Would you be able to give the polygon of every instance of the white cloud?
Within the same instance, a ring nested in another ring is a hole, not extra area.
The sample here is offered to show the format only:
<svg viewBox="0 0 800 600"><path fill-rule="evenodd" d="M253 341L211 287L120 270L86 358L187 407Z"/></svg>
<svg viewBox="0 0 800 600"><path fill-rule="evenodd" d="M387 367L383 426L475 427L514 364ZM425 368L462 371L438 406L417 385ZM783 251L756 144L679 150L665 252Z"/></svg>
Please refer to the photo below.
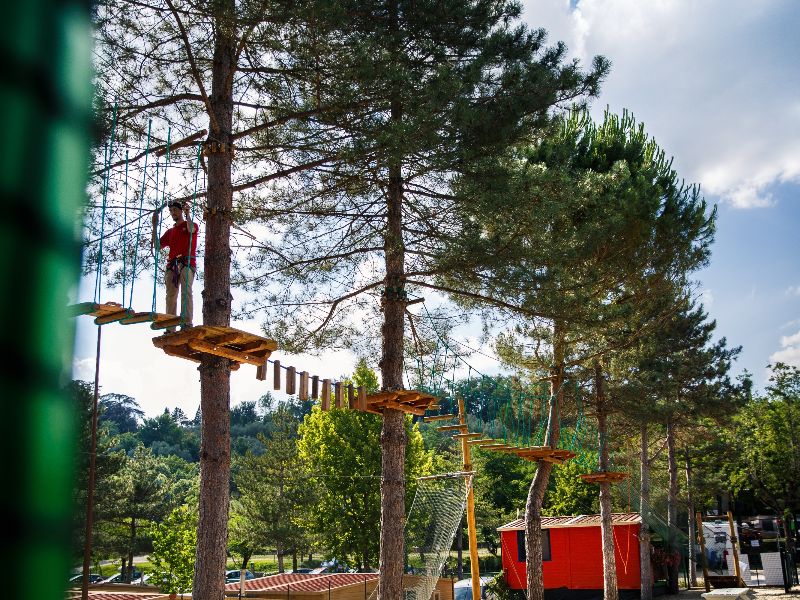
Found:
<svg viewBox="0 0 800 600"><path fill-rule="evenodd" d="M714 299L713 292L709 289L704 289L698 294L698 299L703 305L707 310L713 305Z"/></svg>
<svg viewBox="0 0 800 600"><path fill-rule="evenodd" d="M781 362L800 367L800 330L796 333L789 336L782 336L780 340L782 349L772 354L769 359L771 363Z"/></svg>
<svg viewBox="0 0 800 600"><path fill-rule="evenodd" d="M800 72L795 59L800 53L800 39L793 30L800 17L800 3L789 0L708 0L700 3L687 0L578 0L572 9L568 0L527 0L525 16L532 26L548 28L551 41L563 40L570 47L570 54L588 65L593 55L605 55L613 64L594 111L596 118L607 104L616 113L627 107L669 155L674 155L677 171L688 181L701 183L703 190L738 208L768 207L773 201L770 190L773 185L800 181Z"/></svg>
<svg viewBox="0 0 800 600"><path fill-rule="evenodd" d="M800 285L796 285L798 286L789 286L786 291L786 295L800 296Z"/></svg>
<svg viewBox="0 0 800 600"><path fill-rule="evenodd" d="M789 336L781 336L781 347L787 347L796 346L800 345L800 331L799 331L793 335Z"/></svg>
<svg viewBox="0 0 800 600"><path fill-rule="evenodd" d="M772 364L780 362L800 367L800 347L796 346L793 346L774 353L769 357Z"/></svg>

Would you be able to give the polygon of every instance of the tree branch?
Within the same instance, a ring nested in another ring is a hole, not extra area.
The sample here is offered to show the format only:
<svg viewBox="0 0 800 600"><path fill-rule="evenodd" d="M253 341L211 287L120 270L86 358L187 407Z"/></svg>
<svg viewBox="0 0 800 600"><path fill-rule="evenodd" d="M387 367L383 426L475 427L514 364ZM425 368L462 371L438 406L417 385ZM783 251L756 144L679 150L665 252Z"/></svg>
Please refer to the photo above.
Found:
<svg viewBox="0 0 800 600"><path fill-rule="evenodd" d="M206 107L211 125L212 131L219 131L220 129L213 111L201 77L194 58L188 36L181 19L171 0L166 0L167 3L179 29L180 35L185 47L186 52L191 71L199 88L204 103Z"/></svg>

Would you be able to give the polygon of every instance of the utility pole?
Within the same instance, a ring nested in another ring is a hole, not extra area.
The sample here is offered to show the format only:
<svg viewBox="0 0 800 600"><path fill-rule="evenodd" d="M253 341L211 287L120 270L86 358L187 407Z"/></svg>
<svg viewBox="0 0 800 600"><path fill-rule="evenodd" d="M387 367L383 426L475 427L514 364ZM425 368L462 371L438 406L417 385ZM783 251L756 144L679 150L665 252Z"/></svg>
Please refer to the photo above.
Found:
<svg viewBox="0 0 800 600"><path fill-rule="evenodd" d="M466 511L471 571L472 600L480 600L481 591L477 542L476 522L474 510L475 506L473 486L471 484L468 489L467 496ZM470 473L472 470L470 447L468 443L468 438L465 436L460 438L461 440L463 461L463 470ZM463 426L463 431L466 431L466 417L463 397L458 399L459 415L459 425Z"/></svg>

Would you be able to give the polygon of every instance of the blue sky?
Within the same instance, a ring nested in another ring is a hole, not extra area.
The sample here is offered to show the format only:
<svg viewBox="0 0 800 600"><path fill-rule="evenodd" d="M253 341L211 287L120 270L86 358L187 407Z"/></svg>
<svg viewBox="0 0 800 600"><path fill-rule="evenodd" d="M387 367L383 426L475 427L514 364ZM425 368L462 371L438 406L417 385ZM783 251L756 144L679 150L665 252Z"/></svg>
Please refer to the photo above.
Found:
<svg viewBox="0 0 800 600"><path fill-rule="evenodd" d="M800 2L786 0L526 0L524 17L531 26L547 28L550 41L563 40L571 56L586 64L599 53L612 61L610 74L593 106L594 118L601 118L606 105L615 113L627 108L675 161L677 172L689 182L699 183L709 204L718 204L717 234L709 266L697 273L701 299L730 345L744 347L735 371L750 370L758 388L762 388L768 376L766 365L779 359L800 366L800 243L797 231L800 220L800 52Z"/></svg>
<svg viewBox="0 0 800 600"><path fill-rule="evenodd" d="M612 60L611 72L591 110L599 120L606 106L618 113L627 108L675 161L674 166L687 182L700 183L708 201L719 206L718 228L710 265L697 273L698 291L711 317L718 321L718 333L743 349L735 370L749 369L759 389L767 382L766 364L779 359L800 366L800 238L797 233L800 216L800 40L795 30L800 22L800 0L525 0L523 17L532 27L548 29L550 42L564 41L571 56L586 64L598 53ZM177 405L192 416L199 403L199 378L194 364L166 356L152 347L148 328L113 326L103 328L101 391L129 394L138 400L148 417ZM328 352L319 357L281 357L282 361L330 378L353 371L354 358L345 352ZM96 327L85 317L79 320L73 377L93 381ZM250 366L232 374L231 404L256 399L270 388L257 381ZM496 361L476 355L471 364L486 373L496 372ZM149 307L151 288L141 284L135 306ZM258 322L233 324L241 329L259 331ZM82 300L92 295L90 282L79 295ZM200 309L200 285L195 285L195 306ZM117 292L102 299L116 299Z"/></svg>

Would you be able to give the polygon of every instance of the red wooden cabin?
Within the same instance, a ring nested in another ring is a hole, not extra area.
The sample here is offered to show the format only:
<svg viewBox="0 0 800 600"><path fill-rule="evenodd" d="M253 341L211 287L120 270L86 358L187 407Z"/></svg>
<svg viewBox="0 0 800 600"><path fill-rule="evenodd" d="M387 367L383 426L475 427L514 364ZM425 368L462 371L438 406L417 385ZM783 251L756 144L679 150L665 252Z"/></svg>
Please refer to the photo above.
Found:
<svg viewBox="0 0 800 600"><path fill-rule="evenodd" d="M543 571L545 594L548 600L588 600L603 597L603 577L600 515L584 515L573 517L542 517L543 546ZM637 513L613 514L616 566L620 597L625 599L638 598L640 594L639 530L642 517ZM502 560L506 581L511 589L525 590L526 586L526 572L524 538L524 519L518 519L499 528L501 538Z"/></svg>

